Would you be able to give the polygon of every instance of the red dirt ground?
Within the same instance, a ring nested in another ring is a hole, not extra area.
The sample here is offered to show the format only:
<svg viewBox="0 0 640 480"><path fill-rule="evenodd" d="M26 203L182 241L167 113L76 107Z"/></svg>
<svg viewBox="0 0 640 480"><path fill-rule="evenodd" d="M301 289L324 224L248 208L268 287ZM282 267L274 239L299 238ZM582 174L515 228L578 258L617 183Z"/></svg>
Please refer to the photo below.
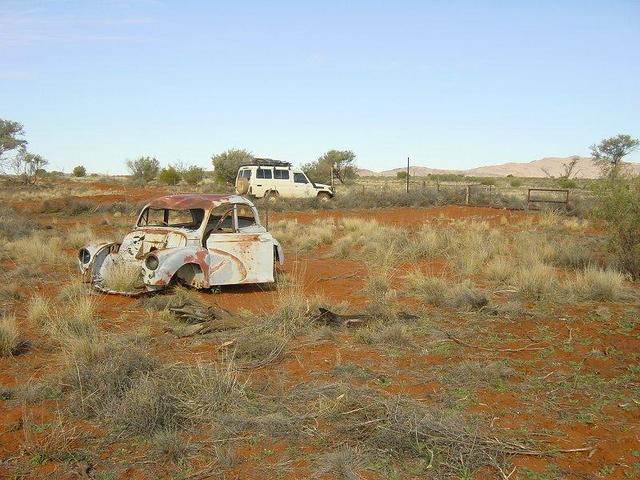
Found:
<svg viewBox="0 0 640 480"><path fill-rule="evenodd" d="M552 463L568 478L640 478L628 476L640 452L640 409L608 404L604 410L607 418L590 423L577 422L559 425L547 415L542 406L526 404L516 393L491 390L482 390L466 409L494 417L493 428L510 430L549 431L547 439L560 448L594 447L591 451L559 454L554 457L516 457L513 462L519 473L524 468L541 473ZM423 365L453 365L467 359L496 358L487 352L456 345L449 352L441 353L435 348L420 352L387 352L355 342L351 335L339 334L336 341L298 348L281 363L258 374L268 376L273 371L284 371L294 383L329 377L336 363L350 362L369 366L392 381L379 387L389 393L400 393L429 403L441 388L437 379L423 377ZM520 361L514 384L529 376L542 377L568 371L570 362L582 364L583 370L610 379L623 373L626 363L638 362L640 329L637 323L630 333L605 332L601 325L586 319L594 305L563 307L562 315L550 311L543 324L571 349L556 348L549 356L541 358L537 350L500 354L496 357ZM530 217L527 213L496 209L449 206L423 209L397 208L370 210L270 213L270 221L293 218L304 224L323 217L361 217L408 228L427 222L444 222L460 219L481 219L498 226L505 220L513 227ZM289 261L285 270L303 273L306 294L323 296L332 304L348 303L353 311L360 311L367 303L361 292L366 267L354 261L329 258L320 251ZM219 347L202 340L176 339L164 333L158 325L146 320L135 299L100 295L99 306L102 328L119 333L145 326L159 342L159 354L169 360L190 362L217 354ZM60 358L46 348L46 340L26 321L23 306L19 301L16 310L22 331L33 346L27 353L11 358L0 358L0 385L13 386L58 371ZM10 407L0 400L0 461L28 454L24 422L40 424L54 421L55 402ZM217 294L204 293L199 296L206 302L215 303L231 311L247 310L256 313L269 311L273 306L276 293L268 288L240 286L224 288ZM262 440L251 446L243 444L236 454L248 460L226 474L225 478L252 478L263 467L260 452L273 451L267 462L277 462L284 454L287 446L281 441ZM522 338L541 336L536 321L495 321L490 326L492 335L510 335L515 339L501 348L516 348L523 345ZM122 194L109 193L78 198L103 204L119 201L140 201L162 193L162 189L133 188ZM89 225L103 234L113 230L111 226L100 225L104 219L84 217L56 217L56 226ZM64 478L69 472L55 461L35 467L27 476L31 478ZM308 460L297 460L286 478L307 478L311 472ZM144 465L134 465L134 457L131 468L121 473L119 478L150 478ZM38 293L54 297L60 285L55 281L37 286ZM13 205L25 214L42 202L22 201ZM91 183L93 189L113 190L113 184ZM51 223L45 214L28 214L43 224ZM444 320L452 324L469 322L466 318L453 316ZM0 462L0 478L9 478L9 472ZM588 356L594 349L605 354L598 357ZM609 305L614 314L623 307ZM66 278L66 272L56 272L58 278ZM368 472L364 478L382 478ZM378 380L368 380L364 383L379 385ZM439 270L443 267L434 262L431 267ZM526 478L517 473L511 478ZM613 470L602 470L611 465Z"/></svg>

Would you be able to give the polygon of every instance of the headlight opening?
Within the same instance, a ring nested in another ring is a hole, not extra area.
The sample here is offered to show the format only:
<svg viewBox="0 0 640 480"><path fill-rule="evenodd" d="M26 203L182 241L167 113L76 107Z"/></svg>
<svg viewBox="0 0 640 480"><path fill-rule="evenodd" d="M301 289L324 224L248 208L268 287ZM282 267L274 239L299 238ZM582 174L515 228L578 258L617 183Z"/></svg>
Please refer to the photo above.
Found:
<svg viewBox="0 0 640 480"><path fill-rule="evenodd" d="M145 265L147 269L151 270L155 270L157 269L159 265L159 261L157 257L153 255L150 255L146 257L145 261Z"/></svg>
<svg viewBox="0 0 640 480"><path fill-rule="evenodd" d="M79 250L78 257L81 262L81 263L86 264L91 260L91 255L89 251L85 248L83 248Z"/></svg>

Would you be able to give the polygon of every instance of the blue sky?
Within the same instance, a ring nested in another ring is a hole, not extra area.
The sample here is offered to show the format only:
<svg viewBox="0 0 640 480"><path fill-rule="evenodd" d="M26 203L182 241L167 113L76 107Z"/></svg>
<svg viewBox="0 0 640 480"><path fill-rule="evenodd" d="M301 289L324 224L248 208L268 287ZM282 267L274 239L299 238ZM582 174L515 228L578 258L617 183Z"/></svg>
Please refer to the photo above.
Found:
<svg viewBox="0 0 640 480"><path fill-rule="evenodd" d="M246 148L255 154L301 163L313 160L328 149L353 149L361 167L379 170L401 166L408 155L414 164L440 168L468 168L488 164L588 153L588 145L620 132L640 136L640 1L558 1L276 2L216 2L139 0L69 1L0 0L0 117L22 122L32 151L49 158L52 168L67 170L84 163L91 172L124 173L126 159L152 154L165 164L177 161L209 167L211 154L231 148Z"/></svg>

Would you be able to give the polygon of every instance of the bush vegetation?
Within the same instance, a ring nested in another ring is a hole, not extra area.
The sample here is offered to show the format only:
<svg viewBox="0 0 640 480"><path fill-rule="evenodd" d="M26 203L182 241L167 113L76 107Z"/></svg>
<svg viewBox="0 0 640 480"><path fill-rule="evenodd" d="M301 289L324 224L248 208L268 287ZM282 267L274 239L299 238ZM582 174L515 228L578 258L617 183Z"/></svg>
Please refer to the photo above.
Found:
<svg viewBox="0 0 640 480"><path fill-rule="evenodd" d="M182 175L180 171L174 166L170 165L170 166L163 168L160 172L158 176L158 180L163 183L167 185L175 186L181 181Z"/></svg>
<svg viewBox="0 0 640 480"><path fill-rule="evenodd" d="M153 180L158 176L159 170L159 163L157 159L147 156L143 156L133 160L127 160L127 166L133 179L140 181L148 182Z"/></svg>
<svg viewBox="0 0 640 480"><path fill-rule="evenodd" d="M236 178L238 170L241 165L250 163L254 161L254 157L249 151L238 149L231 149L222 153L214 155L212 159L214 170L214 175L217 180L222 183L233 184Z"/></svg>
<svg viewBox="0 0 640 480"><path fill-rule="evenodd" d="M85 177L87 174L86 168L81 165L77 165L79 166L74 167L72 171L72 175L75 177Z"/></svg>

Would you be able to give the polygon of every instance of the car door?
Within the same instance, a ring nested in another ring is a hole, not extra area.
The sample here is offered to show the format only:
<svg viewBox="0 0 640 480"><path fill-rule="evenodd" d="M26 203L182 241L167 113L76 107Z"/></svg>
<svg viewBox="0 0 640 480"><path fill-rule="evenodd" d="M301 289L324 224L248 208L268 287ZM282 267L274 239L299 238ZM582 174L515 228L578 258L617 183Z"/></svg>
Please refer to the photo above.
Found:
<svg viewBox="0 0 640 480"><path fill-rule="evenodd" d="M293 185L295 192L294 196L301 198L306 198L312 196L312 192L311 191L312 185L304 173L300 172L293 172Z"/></svg>
<svg viewBox="0 0 640 480"><path fill-rule="evenodd" d="M273 190L273 172L271 167L257 167L256 174L254 182L252 186L252 191L253 195L259 198L263 197L267 191Z"/></svg>
<svg viewBox="0 0 640 480"><path fill-rule="evenodd" d="M205 244L209 252L209 282L212 286L233 284L273 282L274 245L272 236L261 226L257 222L257 215L254 208L246 204L227 204L230 208L221 215L214 215L215 208L212 212L213 220L207 228L211 228L210 232L205 235Z"/></svg>

